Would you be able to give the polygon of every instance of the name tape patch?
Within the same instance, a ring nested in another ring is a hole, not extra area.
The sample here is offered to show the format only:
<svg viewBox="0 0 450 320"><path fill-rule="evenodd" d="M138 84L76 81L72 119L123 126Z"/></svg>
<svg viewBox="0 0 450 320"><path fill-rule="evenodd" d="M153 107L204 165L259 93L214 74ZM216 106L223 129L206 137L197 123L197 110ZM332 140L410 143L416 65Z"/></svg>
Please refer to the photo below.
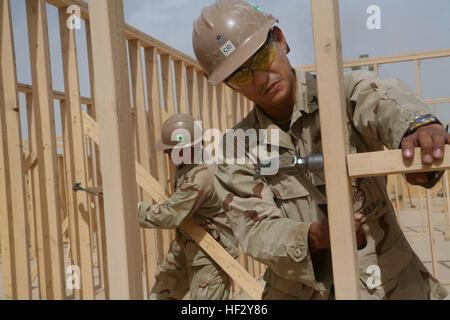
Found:
<svg viewBox="0 0 450 320"><path fill-rule="evenodd" d="M224 56L228 57L230 54L236 50L235 46L234 46L230 40L229 40L221 47L221 51L224 55Z"/></svg>

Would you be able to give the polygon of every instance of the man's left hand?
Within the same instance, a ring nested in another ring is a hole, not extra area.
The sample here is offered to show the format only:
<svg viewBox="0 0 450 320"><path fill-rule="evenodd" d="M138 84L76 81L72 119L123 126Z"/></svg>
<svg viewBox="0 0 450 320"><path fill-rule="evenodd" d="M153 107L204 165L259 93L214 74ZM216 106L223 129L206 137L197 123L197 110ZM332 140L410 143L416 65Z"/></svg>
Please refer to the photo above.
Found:
<svg viewBox="0 0 450 320"><path fill-rule="evenodd" d="M444 156L445 144L450 144L450 135L441 124L432 124L427 126L419 128L416 132L404 138L401 143L404 160L411 160L414 156L414 150L417 146L421 148L422 163L429 165L436 161L442 160ZM428 183L428 178L425 173L413 173L409 174L406 174L407 181L412 184L424 183Z"/></svg>

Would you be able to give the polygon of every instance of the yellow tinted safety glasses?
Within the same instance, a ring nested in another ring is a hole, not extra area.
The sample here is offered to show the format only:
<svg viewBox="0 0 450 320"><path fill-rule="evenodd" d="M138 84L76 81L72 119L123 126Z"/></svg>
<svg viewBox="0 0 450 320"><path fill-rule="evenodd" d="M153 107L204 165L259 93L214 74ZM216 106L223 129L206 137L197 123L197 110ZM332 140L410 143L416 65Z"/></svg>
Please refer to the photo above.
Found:
<svg viewBox="0 0 450 320"><path fill-rule="evenodd" d="M234 88L241 88L247 86L251 84L253 80L253 70L259 70L264 71L269 69L275 59L276 55L276 48L273 39L273 35L271 30L268 36L269 38L267 44L260 48L257 52L253 57L252 61L249 67L245 67L237 69L232 75L224 81Z"/></svg>

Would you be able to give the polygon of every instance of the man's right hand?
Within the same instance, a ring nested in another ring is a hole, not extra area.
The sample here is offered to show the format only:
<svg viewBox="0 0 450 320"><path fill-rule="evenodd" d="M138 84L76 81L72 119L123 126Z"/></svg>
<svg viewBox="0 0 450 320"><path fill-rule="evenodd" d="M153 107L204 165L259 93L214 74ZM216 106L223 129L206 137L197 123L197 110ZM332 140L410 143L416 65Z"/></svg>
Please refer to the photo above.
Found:
<svg viewBox="0 0 450 320"><path fill-rule="evenodd" d="M308 237L309 248L311 253L312 254L321 249L330 249L330 242L329 227L328 218L325 219L315 222L310 226ZM358 250L364 249L367 244L367 241L365 233L361 225L361 220L364 216L359 213L354 214L357 245Z"/></svg>

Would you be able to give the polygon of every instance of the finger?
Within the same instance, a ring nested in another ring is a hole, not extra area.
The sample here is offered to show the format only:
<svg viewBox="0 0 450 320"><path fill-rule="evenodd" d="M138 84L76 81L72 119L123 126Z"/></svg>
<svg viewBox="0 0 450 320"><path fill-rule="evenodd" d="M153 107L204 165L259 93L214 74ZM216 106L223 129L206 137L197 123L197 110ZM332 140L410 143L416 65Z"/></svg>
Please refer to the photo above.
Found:
<svg viewBox="0 0 450 320"><path fill-rule="evenodd" d="M355 221L355 232L358 234L359 233L361 229L361 225L360 221L356 220Z"/></svg>
<svg viewBox="0 0 450 320"><path fill-rule="evenodd" d="M358 246L357 249L360 250L364 249L367 245L367 239L368 238L364 237L358 240L360 241L357 242Z"/></svg>
<svg viewBox="0 0 450 320"><path fill-rule="evenodd" d="M444 153L443 151L445 147L445 143L446 137L445 138L446 133L442 134L435 134L430 137L432 137L433 145L433 156L434 160L441 160L443 157Z"/></svg>
<svg viewBox="0 0 450 320"><path fill-rule="evenodd" d="M357 221L360 221L364 216L364 215L358 212L359 213L355 213L354 215L354 219Z"/></svg>
<svg viewBox="0 0 450 320"><path fill-rule="evenodd" d="M422 162L425 164L432 164L433 162L433 154L432 156L433 150L433 141L430 134L426 132L420 132L418 135L417 139L419 143L419 145L421 149Z"/></svg>
<svg viewBox="0 0 450 320"><path fill-rule="evenodd" d="M365 248L367 244L367 240L366 235L363 229L362 228L357 232L356 236L357 242L357 246L358 250L364 249Z"/></svg>
<svg viewBox="0 0 450 320"><path fill-rule="evenodd" d="M366 239L366 235L363 229L359 229L361 230L357 232L357 239L359 244L361 244L361 242L362 242Z"/></svg>
<svg viewBox="0 0 450 320"><path fill-rule="evenodd" d="M407 137L403 139L401 144L402 146L402 151L404 159L410 159L414 157L414 153L415 145L414 141L417 134L413 134L413 135Z"/></svg>
<svg viewBox="0 0 450 320"><path fill-rule="evenodd" d="M450 135L448 132L446 135L446 144L450 144Z"/></svg>

